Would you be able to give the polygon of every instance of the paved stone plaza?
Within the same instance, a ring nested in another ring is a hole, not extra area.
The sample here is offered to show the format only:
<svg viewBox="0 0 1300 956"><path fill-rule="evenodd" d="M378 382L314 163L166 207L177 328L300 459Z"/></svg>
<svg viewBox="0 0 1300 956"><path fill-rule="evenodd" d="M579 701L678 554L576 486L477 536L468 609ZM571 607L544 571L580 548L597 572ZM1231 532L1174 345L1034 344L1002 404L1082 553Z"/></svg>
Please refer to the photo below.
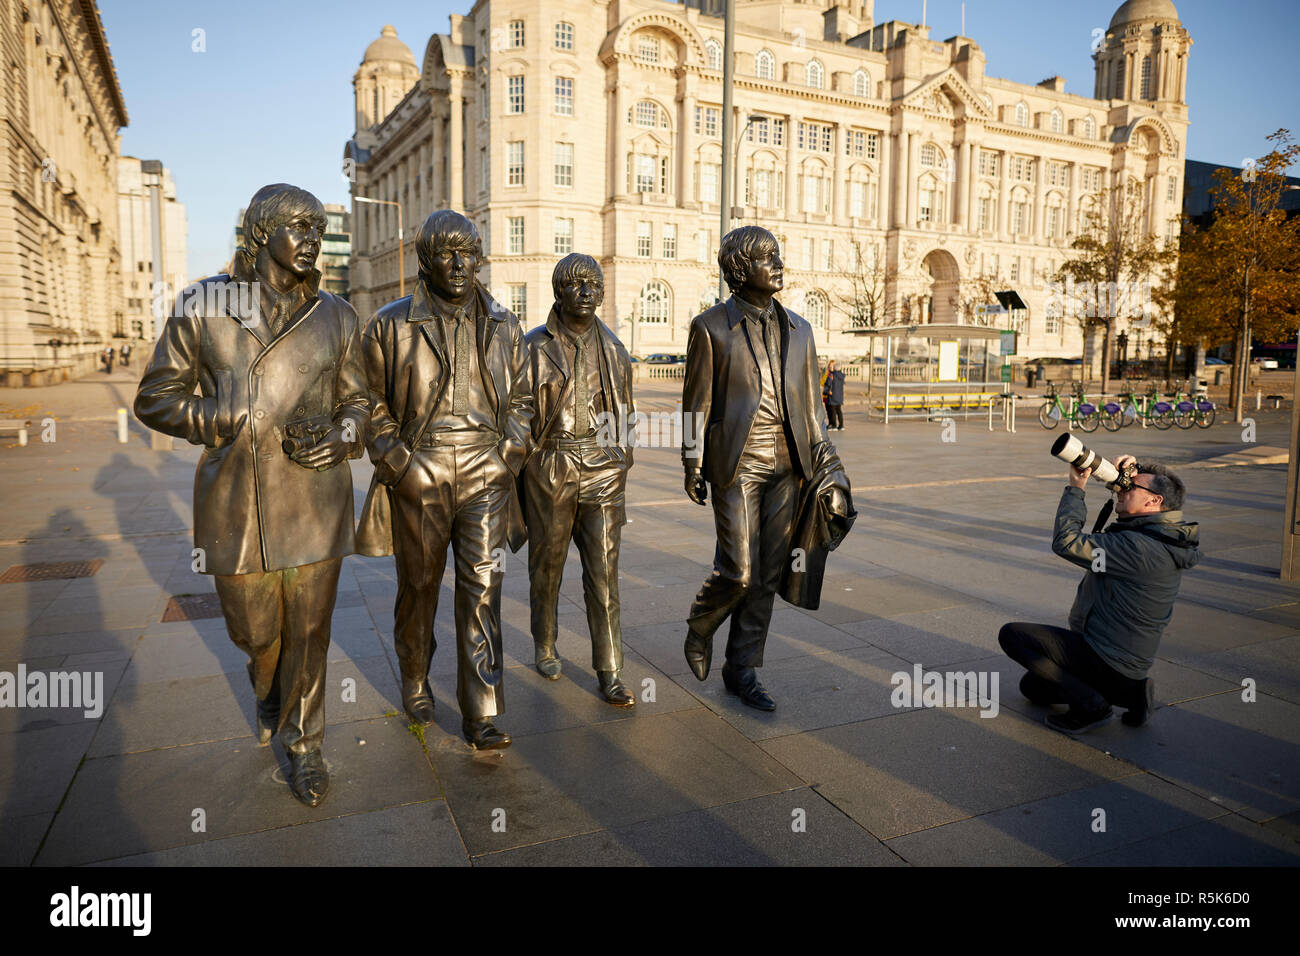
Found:
<svg viewBox="0 0 1300 956"><path fill-rule="evenodd" d="M0 709L0 864L523 864L1216 865L1300 863L1300 588L1278 581L1285 464L1211 467L1218 455L1285 444L1290 411L1257 413L1257 445L1243 444L1240 426L1083 436L1102 452L1187 464L1188 518L1201 521L1204 562L1188 574L1154 672L1159 710L1142 730L1112 723L1077 741L1052 731L1016 688L1022 670L999 654L997 629L1011 619L1063 624L1080 572L1050 552L1050 529L1066 468L1048 457L1050 438L1025 411L1015 436L958 418L953 443L936 423L872 424L854 407L834 439L853 482L858 525L830 560L819 612L777 604L762 679L779 704L772 715L748 710L721 688L721 633L709 681L697 683L681 654L688 605L712 564L713 515L684 498L677 450L638 450L620 564L627 680L643 697L630 714L602 703L591 667L576 550L567 566L561 608L562 679L552 684L533 670L524 554L510 555L503 592L507 751L477 756L459 738L450 574L445 580L433 674L438 717L421 742L402 718L392 645L393 559L347 558L334 617L325 752L333 777L330 797L314 811L295 801L284 783L284 752L254 744L252 689L220 617L162 623L171 596L213 593L212 578L191 571L191 485L198 447L152 451L148 432L133 420L128 444L117 444L112 414L135 394L130 370L49 389L0 390L0 417L58 418L56 443L0 444L0 565L102 560L96 575L70 580L0 584L0 669L102 671L107 705L95 720L76 710ZM923 669L997 674L997 716L985 719L976 708L893 707L891 674ZM643 409L672 407L671 388L638 392ZM371 466L353 462L358 508ZM1255 682L1255 701L1242 701L1245 678ZM1105 493L1088 493L1094 516Z"/></svg>

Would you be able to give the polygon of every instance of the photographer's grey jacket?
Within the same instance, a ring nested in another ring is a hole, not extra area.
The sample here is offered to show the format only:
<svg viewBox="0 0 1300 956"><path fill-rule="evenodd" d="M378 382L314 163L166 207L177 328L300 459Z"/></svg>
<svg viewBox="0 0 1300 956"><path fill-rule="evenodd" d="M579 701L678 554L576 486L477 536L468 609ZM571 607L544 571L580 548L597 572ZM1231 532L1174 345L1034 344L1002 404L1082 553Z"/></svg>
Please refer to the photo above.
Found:
<svg viewBox="0 0 1300 956"><path fill-rule="evenodd" d="M213 276L187 289L166 323L137 389L135 415L149 427L203 446L194 483L194 543L205 551L206 574L231 575L287 569L353 553L354 547L352 479L346 461L322 471L297 465L282 449L285 424L297 420L355 424L356 444L348 457L360 457L370 412L357 317L348 302L319 288L319 272L307 280L307 301L278 336L256 314L241 320L233 303L253 301L248 292L256 275Z"/></svg>
<svg viewBox="0 0 1300 956"><path fill-rule="evenodd" d="M1183 570L1195 566L1200 560L1198 524L1184 521L1180 510L1118 519L1099 534L1084 534L1083 527L1087 514L1083 490L1067 485L1056 514L1053 552L1085 569L1069 618L1070 628L1083 634L1090 646L1119 673L1134 679L1144 678L1153 662L1160 639L1171 617Z"/></svg>

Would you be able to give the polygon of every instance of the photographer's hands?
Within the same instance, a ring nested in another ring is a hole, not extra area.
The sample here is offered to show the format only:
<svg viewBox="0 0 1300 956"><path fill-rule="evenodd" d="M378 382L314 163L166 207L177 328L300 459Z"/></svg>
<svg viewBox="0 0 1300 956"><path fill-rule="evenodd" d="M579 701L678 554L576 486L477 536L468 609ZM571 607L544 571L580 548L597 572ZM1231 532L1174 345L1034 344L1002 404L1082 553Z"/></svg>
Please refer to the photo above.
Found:
<svg viewBox="0 0 1300 956"><path fill-rule="evenodd" d="M1092 469L1079 469L1070 464L1069 471L1068 482L1070 486L1083 490L1085 487L1092 473Z"/></svg>

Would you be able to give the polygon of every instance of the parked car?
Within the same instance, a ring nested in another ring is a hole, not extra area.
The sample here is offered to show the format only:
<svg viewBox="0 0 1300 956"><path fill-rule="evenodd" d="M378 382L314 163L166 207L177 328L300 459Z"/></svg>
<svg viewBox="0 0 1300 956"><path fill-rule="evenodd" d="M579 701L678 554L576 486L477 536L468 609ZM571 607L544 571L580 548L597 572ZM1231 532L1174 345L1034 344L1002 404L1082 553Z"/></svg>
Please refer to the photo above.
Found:
<svg viewBox="0 0 1300 956"><path fill-rule="evenodd" d="M685 361L685 357L672 354L662 353L648 355L644 361L648 364L677 364Z"/></svg>
<svg viewBox="0 0 1300 956"><path fill-rule="evenodd" d="M1207 366L1226 366L1230 363L1222 359L1215 357L1206 357L1204 364Z"/></svg>
<svg viewBox="0 0 1300 956"><path fill-rule="evenodd" d="M1277 360L1273 358L1254 358L1251 363L1263 370L1273 370L1278 368L1279 364Z"/></svg>

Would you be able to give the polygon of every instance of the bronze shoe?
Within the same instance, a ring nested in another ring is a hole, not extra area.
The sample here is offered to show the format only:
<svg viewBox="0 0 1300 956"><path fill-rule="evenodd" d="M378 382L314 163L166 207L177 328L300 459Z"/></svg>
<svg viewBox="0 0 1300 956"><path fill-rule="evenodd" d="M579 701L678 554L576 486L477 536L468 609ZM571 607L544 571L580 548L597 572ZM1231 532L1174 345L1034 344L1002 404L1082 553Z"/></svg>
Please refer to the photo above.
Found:
<svg viewBox="0 0 1300 956"><path fill-rule="evenodd" d="M562 662L558 657L554 645L547 646L539 643L535 643L535 666L539 673L551 680L557 680L561 674Z"/></svg>
<svg viewBox="0 0 1300 956"><path fill-rule="evenodd" d="M693 674L698 680L703 681L707 678L711 665L712 637L705 637L689 630L685 640L684 651L687 662Z"/></svg>
<svg viewBox="0 0 1300 956"><path fill-rule="evenodd" d="M311 807L316 807L324 800L329 788L329 777L320 751L316 750L305 754L290 753L290 766L289 783L294 796L301 802Z"/></svg>
<svg viewBox="0 0 1300 956"><path fill-rule="evenodd" d="M428 726L434 722L434 702L429 692L427 679L413 680L402 678L402 692L404 709L412 722L419 726Z"/></svg>
<svg viewBox="0 0 1300 956"><path fill-rule="evenodd" d="M496 728L491 718L480 718L476 719L462 719L462 731L466 740L477 750L505 749L511 745L512 739L508 734Z"/></svg>
<svg viewBox="0 0 1300 956"><path fill-rule="evenodd" d="M598 678L602 695L609 704L619 707L634 707L635 699L632 693L628 691L617 671L598 671Z"/></svg>

